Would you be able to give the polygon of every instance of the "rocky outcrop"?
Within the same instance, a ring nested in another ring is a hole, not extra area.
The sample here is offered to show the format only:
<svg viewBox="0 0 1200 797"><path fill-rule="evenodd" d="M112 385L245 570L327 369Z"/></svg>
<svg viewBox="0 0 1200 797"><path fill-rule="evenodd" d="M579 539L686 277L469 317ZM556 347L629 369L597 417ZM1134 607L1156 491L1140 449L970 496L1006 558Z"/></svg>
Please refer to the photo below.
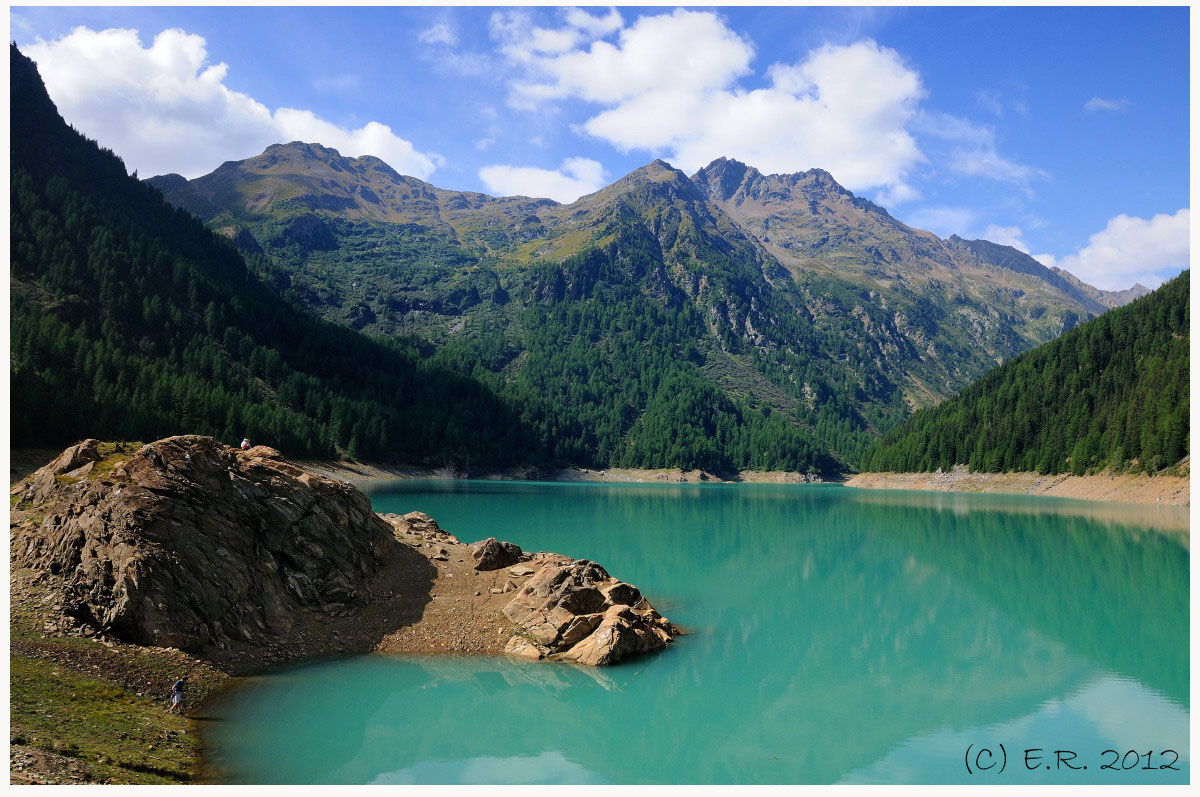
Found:
<svg viewBox="0 0 1200 797"><path fill-rule="evenodd" d="M267 446L240 451L203 436L179 436L138 447L84 440L12 488L11 564L21 575L53 592L44 631L186 650L228 671L253 672L276 663L316 655L369 652L500 652L503 648L518 655L603 665L664 648L679 631L656 612L635 587L612 578L596 563L543 552L531 554L492 537L468 547L424 513L375 515L366 496L350 485L297 468Z"/></svg>
<svg viewBox="0 0 1200 797"><path fill-rule="evenodd" d="M609 665L631 656L662 650L681 632L652 607L636 587L611 577L599 564L586 560L576 560L551 554L546 556L541 566L504 609L504 613L518 628L506 647L506 653L533 659L547 657L589 665Z"/></svg>
<svg viewBox="0 0 1200 797"><path fill-rule="evenodd" d="M12 563L60 576L66 609L84 624L127 641L197 650L234 641L261 641L286 635L303 609L362 604L370 598L362 585L395 555L398 546L390 526L373 513L367 497L349 485L302 471L265 446L239 451L206 437L186 436L159 440L132 452L111 452L107 462L93 439L74 446L15 489L17 501L11 545Z"/></svg>
<svg viewBox="0 0 1200 797"><path fill-rule="evenodd" d="M482 541L475 543L472 547L472 558L474 562L474 568L479 571L491 571L514 565L521 561L523 552L520 547L512 543L499 541L494 537L490 537Z"/></svg>

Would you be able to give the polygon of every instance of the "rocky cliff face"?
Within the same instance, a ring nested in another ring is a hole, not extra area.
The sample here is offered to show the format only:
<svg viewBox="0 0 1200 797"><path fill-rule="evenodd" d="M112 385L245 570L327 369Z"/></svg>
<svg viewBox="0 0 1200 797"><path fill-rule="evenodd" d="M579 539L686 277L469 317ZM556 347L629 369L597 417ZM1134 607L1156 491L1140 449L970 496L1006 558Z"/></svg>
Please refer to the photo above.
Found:
<svg viewBox="0 0 1200 797"><path fill-rule="evenodd" d="M241 452L205 437L186 436L162 439L127 455L104 458L95 439L75 445L19 488L12 548L13 563L61 576L71 613L87 625L137 643L198 650L235 641L259 642L287 634L304 609L361 604L370 598L362 586L396 555L397 545L390 527L373 513L366 497L349 485L304 472L264 446Z"/></svg>

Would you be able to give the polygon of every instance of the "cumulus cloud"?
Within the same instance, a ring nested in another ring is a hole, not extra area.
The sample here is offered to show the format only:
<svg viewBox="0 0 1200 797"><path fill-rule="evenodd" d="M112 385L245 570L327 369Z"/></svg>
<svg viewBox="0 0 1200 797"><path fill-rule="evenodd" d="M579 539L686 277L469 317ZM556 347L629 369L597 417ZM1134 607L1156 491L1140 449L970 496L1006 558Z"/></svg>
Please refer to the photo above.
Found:
<svg viewBox="0 0 1200 797"><path fill-rule="evenodd" d="M994 224L988 224L981 237L985 240L1004 245L1010 246L1028 255L1029 249L1022 239L1023 232L1019 226L1001 226Z"/></svg>
<svg viewBox="0 0 1200 797"><path fill-rule="evenodd" d="M504 196L548 197L562 203L569 203L582 196L598 190L606 184L606 175L602 165L595 160L579 157L565 159L557 170L506 165L490 165L479 170L479 177L493 194Z"/></svg>
<svg viewBox="0 0 1200 797"><path fill-rule="evenodd" d="M1128 99L1111 100L1095 96L1086 102L1084 106L1085 110L1092 112L1099 111L1121 111L1125 110L1128 104Z"/></svg>
<svg viewBox="0 0 1200 797"><path fill-rule="evenodd" d="M893 208L901 204L921 199L922 195L918 190L909 185L902 183L897 183L887 187L876 195L874 199L875 203L889 209Z"/></svg>
<svg viewBox="0 0 1200 797"><path fill-rule="evenodd" d="M1106 290L1123 290L1138 282L1152 289L1190 265L1190 209L1184 208L1173 214L1157 214L1149 220L1122 214L1110 219L1104 229L1090 236L1087 245L1075 253L1059 258L1049 255L1034 256L1046 265L1065 269L1085 282Z"/></svg>
<svg viewBox="0 0 1200 797"><path fill-rule="evenodd" d="M579 8L570 8L566 10L565 15L566 21L570 26L580 30L594 38L602 38L619 30L624 26L624 21L617 9L611 7L606 15L593 15Z"/></svg>
<svg viewBox="0 0 1200 797"><path fill-rule="evenodd" d="M149 47L143 47L136 29L92 30L80 26L64 37L50 42L39 41L22 49L36 62L52 99L66 120L121 156L129 167L144 175L177 172L191 178L208 172L226 160L254 156L273 143L297 140L322 143L350 156L375 155L400 172L426 178L436 169L440 156L418 151L412 143L395 135L389 126L373 121L357 129L346 129L320 118L309 110L286 108L271 110L245 93L232 90L224 83L228 70L227 64L208 65L205 38L176 29L160 31Z"/></svg>
<svg viewBox="0 0 1200 797"><path fill-rule="evenodd" d="M511 60L525 67L524 76L511 84L510 105L535 109L543 101L578 98L604 107L578 128L627 152L639 150L664 157L689 173L722 155L737 158L768 172L792 172L821 166L854 191L875 187L891 202L911 200L918 194L904 181L911 168L925 159L906 127L925 94L919 75L894 51L868 39L845 46L825 45L793 63L774 63L765 72L766 86L748 91L737 83L752 73L753 45L728 27L717 13L682 10L641 18L616 32L616 41L588 40L584 30L569 25L554 42L539 28L530 32L510 13L495 16L491 32Z"/></svg>

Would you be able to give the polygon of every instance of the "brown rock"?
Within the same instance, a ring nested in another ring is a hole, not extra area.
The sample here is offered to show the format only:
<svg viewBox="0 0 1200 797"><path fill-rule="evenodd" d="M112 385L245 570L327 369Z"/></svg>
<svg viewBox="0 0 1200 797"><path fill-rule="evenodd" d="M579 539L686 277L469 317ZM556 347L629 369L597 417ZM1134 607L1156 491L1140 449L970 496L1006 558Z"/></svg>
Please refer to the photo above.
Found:
<svg viewBox="0 0 1200 797"><path fill-rule="evenodd" d="M680 632L649 604L635 587L613 578L598 564L585 560L571 560L564 557L546 557L543 565L504 608L503 613L519 629L509 644L525 656L529 645L536 645L541 655L589 665L609 665L628 657L663 649Z"/></svg>
<svg viewBox="0 0 1200 797"><path fill-rule="evenodd" d="M600 666L612 664L625 658L662 649L670 640L670 635L663 629L648 623L629 606L615 605L608 609L596 631L559 656L561 660L587 665Z"/></svg>
<svg viewBox="0 0 1200 797"><path fill-rule="evenodd" d="M14 508L11 553L15 564L55 574L63 579L64 611L86 626L127 641L196 650L230 641L252 641L285 635L302 609L361 602L357 586L396 554L392 528L373 513L367 497L349 485L302 471L263 445L241 452L207 437L180 436L149 443L112 468L103 480L57 478L99 461L95 440L73 446L34 475L28 489L41 499L26 515Z"/></svg>
<svg viewBox="0 0 1200 797"><path fill-rule="evenodd" d="M475 570L482 571L490 571L500 569L517 563L523 554L520 547L512 543L499 541L493 536L472 545L471 550Z"/></svg>
<svg viewBox="0 0 1200 797"><path fill-rule="evenodd" d="M536 661L543 658L543 653L537 646L522 637L514 635L508 642L505 648L505 653L511 655Z"/></svg>

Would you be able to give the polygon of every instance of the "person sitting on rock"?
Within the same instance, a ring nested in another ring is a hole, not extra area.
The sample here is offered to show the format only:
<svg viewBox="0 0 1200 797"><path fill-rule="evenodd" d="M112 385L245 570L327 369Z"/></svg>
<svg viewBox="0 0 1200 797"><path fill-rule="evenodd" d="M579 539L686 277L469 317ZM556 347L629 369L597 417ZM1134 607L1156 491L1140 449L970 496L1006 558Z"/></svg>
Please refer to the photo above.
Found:
<svg viewBox="0 0 1200 797"><path fill-rule="evenodd" d="M182 676L172 685L171 702L169 713L182 713L183 709L183 704L185 681L186 676Z"/></svg>
<svg viewBox="0 0 1200 797"><path fill-rule="evenodd" d="M246 450L250 448L250 442L248 438L244 438L240 445L240 450Z"/></svg>

